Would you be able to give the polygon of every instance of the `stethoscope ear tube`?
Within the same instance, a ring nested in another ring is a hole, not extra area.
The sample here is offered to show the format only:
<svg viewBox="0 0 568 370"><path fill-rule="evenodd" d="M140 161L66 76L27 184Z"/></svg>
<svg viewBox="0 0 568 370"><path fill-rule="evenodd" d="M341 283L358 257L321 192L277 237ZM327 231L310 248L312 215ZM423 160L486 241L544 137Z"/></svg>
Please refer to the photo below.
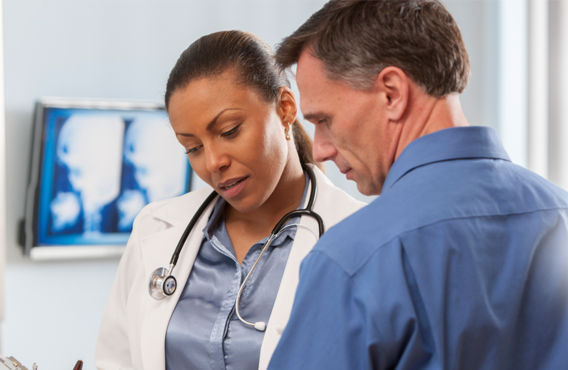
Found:
<svg viewBox="0 0 568 370"><path fill-rule="evenodd" d="M273 235L278 234L287 222L291 219L295 217L302 216L306 215L312 217L317 221L318 225L319 237L321 237L325 231L324 228L324 224L322 219L319 214L316 213L309 209L303 209L299 210L295 210L288 213L276 224L271 233Z"/></svg>
<svg viewBox="0 0 568 370"><path fill-rule="evenodd" d="M310 195L307 207L304 209L308 210L313 211L313 207L315 202L315 200L317 193L317 187L315 178L315 174L312 168L306 164L302 164L302 166L303 170L307 172L311 182L311 186Z"/></svg>
<svg viewBox="0 0 568 370"><path fill-rule="evenodd" d="M319 214L313 211L315 200L317 193L317 187L315 178L315 174L312 168L305 164L302 164L302 168L307 172L311 182L311 186L309 200L306 208L292 211L283 216L273 229L271 233L273 236L279 233L287 222L291 219L298 216L308 216L312 217L317 220L318 225L319 237L321 237L325 231L323 221Z"/></svg>
<svg viewBox="0 0 568 370"><path fill-rule="evenodd" d="M306 226L301 224L291 224L284 226L279 230L277 234L271 234L261 250L261 252L253 265L246 276L240 287L236 297L235 310L237 316L240 321L246 325L253 327L259 331L264 331L266 328L266 323L261 321L257 322L250 322L244 319L240 314L239 303L240 305L240 299L247 282L254 271L262 256L271 244L285 229L293 227L303 228L311 232L317 241L318 238L313 231L313 230ZM317 218L320 216L316 214Z"/></svg>
<svg viewBox="0 0 568 370"><path fill-rule="evenodd" d="M149 282L149 293L151 297L157 300L161 300L174 294L177 288L177 282L175 278L172 274L177 263L182 249L195 225L210 204L218 195L214 190L202 204L196 212L184 231L171 258L169 268L159 268L154 271L150 277ZM239 319L244 323L251 326L260 331L264 331L266 327L265 322L258 322L254 323L244 320L239 313L239 307L240 297L248 279L254 270L260 259L274 238L286 228L296 226L308 228L302 225L285 225L289 220L295 217L302 216L314 217L318 224L319 237L325 232L323 220L313 209L317 192L317 185L314 172L311 167L302 164L303 169L307 172L311 182L311 189L307 207L304 209L295 210L288 213L276 224L269 238L263 247L262 251L241 285L236 298L236 312Z"/></svg>
<svg viewBox="0 0 568 370"><path fill-rule="evenodd" d="M184 245L187 239L193 228L206 209L213 200L218 194L214 190L206 199L199 208L196 212L188 225L184 231L171 258L170 263L173 269L177 263L179 256ZM172 272L170 270L170 275Z"/></svg>
<svg viewBox="0 0 568 370"><path fill-rule="evenodd" d="M157 300L161 300L174 294L177 288L177 281L172 274L174 268L177 262L183 246L196 223L209 205L218 194L214 190L203 203L194 215L181 237L171 259L169 268L157 268L152 274L149 280L149 293L151 297Z"/></svg>

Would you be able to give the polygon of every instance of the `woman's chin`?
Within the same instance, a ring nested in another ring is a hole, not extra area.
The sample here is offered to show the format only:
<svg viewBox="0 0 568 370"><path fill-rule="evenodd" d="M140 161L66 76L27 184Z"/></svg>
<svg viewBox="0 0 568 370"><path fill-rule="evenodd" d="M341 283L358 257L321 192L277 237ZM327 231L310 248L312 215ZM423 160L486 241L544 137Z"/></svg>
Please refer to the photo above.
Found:
<svg viewBox="0 0 568 370"><path fill-rule="evenodd" d="M247 213L252 212L258 209L264 203L258 199L250 199L253 197L242 197L230 198L228 199L224 197L228 204L236 211L240 213Z"/></svg>

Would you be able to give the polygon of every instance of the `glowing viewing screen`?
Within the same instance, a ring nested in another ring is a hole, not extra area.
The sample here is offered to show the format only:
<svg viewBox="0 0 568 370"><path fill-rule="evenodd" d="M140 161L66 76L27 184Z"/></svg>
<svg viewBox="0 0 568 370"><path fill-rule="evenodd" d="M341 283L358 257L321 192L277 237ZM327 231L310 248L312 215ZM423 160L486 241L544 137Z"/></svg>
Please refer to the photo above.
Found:
<svg viewBox="0 0 568 370"><path fill-rule="evenodd" d="M183 148L176 139L166 113L162 111L137 111L47 108L44 118L43 143L37 223L37 246L68 245L126 244L135 217L147 203L185 194L189 188L190 166Z"/></svg>

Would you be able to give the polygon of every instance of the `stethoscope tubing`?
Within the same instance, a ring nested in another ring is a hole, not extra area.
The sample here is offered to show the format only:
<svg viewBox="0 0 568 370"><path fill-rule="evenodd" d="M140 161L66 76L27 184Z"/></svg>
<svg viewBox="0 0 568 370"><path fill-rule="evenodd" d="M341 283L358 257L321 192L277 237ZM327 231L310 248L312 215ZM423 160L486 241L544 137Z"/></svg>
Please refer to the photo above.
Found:
<svg viewBox="0 0 568 370"><path fill-rule="evenodd" d="M271 235L277 234L282 227L292 218L305 215L314 217L318 223L319 236L321 237L325 231L323 221L319 215L313 211L313 207L317 193L317 185L314 172L308 165L302 165L303 169L308 172L308 177L310 178L311 186L309 199L306 208L292 211L283 216L273 229ZM171 275L176 265L184 245L189 235L209 204L219 195L214 190L201 205L194 215L181 237L171 258L170 263L169 274Z"/></svg>
<svg viewBox="0 0 568 370"><path fill-rule="evenodd" d="M306 208L292 211L283 216L273 229L269 237L252 267L242 283L236 298L235 309L237 315L240 321L261 331L265 330L266 324L263 322L252 323L245 320L240 316L239 305L240 299L247 282L255 269L261 258L272 242L282 231L290 227L296 226L308 229L315 235L315 233L309 227L299 224L295 224L285 225L289 220L295 217L308 216L314 218L318 224L319 238L325 232L323 220L313 209L314 204L317 193L317 184L314 172L309 166L302 164L302 167L307 173L311 183L311 187L309 199ZM149 293L152 298L159 300L172 295L177 290L177 281L173 275L173 271L177 263L183 247L196 224L204 213L206 209L218 195L214 190L204 201L194 215L185 229L181 237L171 258L168 269L162 268L156 269L152 274L149 281Z"/></svg>
<svg viewBox="0 0 568 370"><path fill-rule="evenodd" d="M285 230L292 227L297 227L304 228L311 232L317 240L318 239L312 229L304 225L300 224L290 224L281 228L278 234L271 234L265 243L260 253L255 262L247 274L240 287L236 297L235 307L235 311L237 316L241 322L254 328L260 331L264 331L266 326L265 322L259 322L253 323L246 320L240 315L240 311L239 306L241 296L247 282L251 276L262 257L265 252L274 240Z"/></svg>
<svg viewBox="0 0 568 370"><path fill-rule="evenodd" d="M321 237L325 231L323 221L319 215L310 209L302 209L296 210L290 212L283 216L273 229L270 235L274 235L280 232L286 223L291 219L295 217L302 216L309 216L315 218L318 224L319 237Z"/></svg>
<svg viewBox="0 0 568 370"><path fill-rule="evenodd" d="M206 199L201 205L194 215L190 222L184 231L178 243L170 261L170 266L174 267L177 263L183 247L189 235L193 229L195 225L201 217L205 210L214 199L218 196L217 192L213 191ZM170 275L172 272L170 270Z"/></svg>

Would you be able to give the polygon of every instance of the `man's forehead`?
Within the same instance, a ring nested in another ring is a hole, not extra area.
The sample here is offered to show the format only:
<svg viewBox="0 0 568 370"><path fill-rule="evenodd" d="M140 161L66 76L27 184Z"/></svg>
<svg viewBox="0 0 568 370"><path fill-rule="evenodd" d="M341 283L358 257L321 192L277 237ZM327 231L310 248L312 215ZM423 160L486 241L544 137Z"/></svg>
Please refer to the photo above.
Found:
<svg viewBox="0 0 568 370"><path fill-rule="evenodd" d="M325 83L328 79L326 75L325 66L324 62L319 59L314 57L310 49L307 49L302 52L298 61L296 75L297 82L299 86L302 85L303 87L310 88L314 87L315 83Z"/></svg>
<svg viewBox="0 0 568 370"><path fill-rule="evenodd" d="M317 87L327 92L331 88L351 88L350 85L341 78L334 78L333 74L329 71L328 67L324 61L315 56L314 51L310 49L305 49L301 54L298 60L296 74L296 78L299 88L301 84L307 87L313 88Z"/></svg>
<svg viewBox="0 0 568 370"><path fill-rule="evenodd" d="M314 116L327 115L332 114L328 111L334 109L334 105L346 97L344 95L352 92L352 88L342 81L330 78L328 70L324 62L307 49L302 52L299 59L296 74L296 79L300 95L300 106L304 116Z"/></svg>
<svg viewBox="0 0 568 370"><path fill-rule="evenodd" d="M303 113L309 115L316 114L315 110L319 114L321 110L337 92L337 81L333 81L328 77L326 67L324 62L318 58L314 57L308 48L302 52L298 61L296 76L296 80L300 94L300 106Z"/></svg>

